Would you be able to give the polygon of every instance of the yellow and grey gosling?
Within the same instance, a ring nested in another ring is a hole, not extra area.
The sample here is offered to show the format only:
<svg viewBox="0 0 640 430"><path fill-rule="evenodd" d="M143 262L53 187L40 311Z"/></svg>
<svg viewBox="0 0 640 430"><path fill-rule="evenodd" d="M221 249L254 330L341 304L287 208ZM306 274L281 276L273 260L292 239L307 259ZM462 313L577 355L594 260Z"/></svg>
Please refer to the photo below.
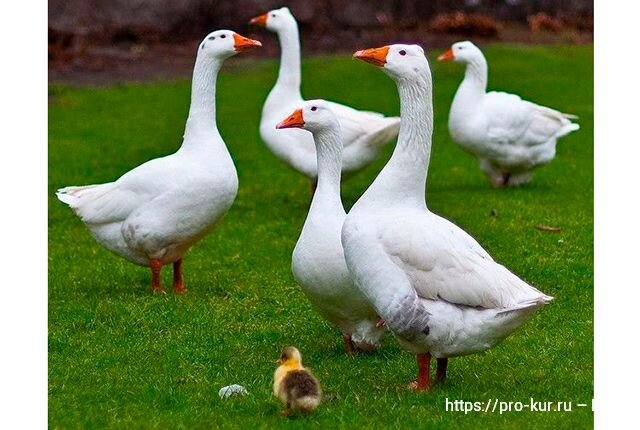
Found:
<svg viewBox="0 0 640 430"><path fill-rule="evenodd" d="M300 411L300 412L309 413L315 410L319 405L321 398L321 391L319 383L315 377L306 369L302 365L300 353L297 348L290 346L284 348L277 362L280 366L275 370L273 391L275 396L279 398L286 407L281 413L286 416L293 412Z"/></svg>

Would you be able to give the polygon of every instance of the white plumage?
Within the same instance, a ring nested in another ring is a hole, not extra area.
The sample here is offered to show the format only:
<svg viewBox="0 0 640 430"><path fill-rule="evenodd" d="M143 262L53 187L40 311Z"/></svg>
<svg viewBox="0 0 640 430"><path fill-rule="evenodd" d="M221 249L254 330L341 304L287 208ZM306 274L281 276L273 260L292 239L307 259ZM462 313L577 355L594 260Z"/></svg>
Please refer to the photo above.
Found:
<svg viewBox="0 0 640 430"><path fill-rule="evenodd" d="M238 181L234 164L217 128L215 110L215 87L217 74L224 60L240 51L259 44L227 30L219 30L208 35L199 46L193 75L191 104L182 145L174 154L151 160L128 172L114 182L96 185L70 186L58 190L57 197L72 208L89 229L98 242L114 253L136 264L159 269L163 264L178 263L189 248L200 239L218 222L231 206L237 193ZM181 275L179 279L173 287L183 290ZM159 289L159 284L153 284L154 289Z"/></svg>
<svg viewBox="0 0 640 430"><path fill-rule="evenodd" d="M402 345L415 354L441 359L483 351L495 345L528 319L534 310L552 299L520 279L493 259L474 239L457 226L428 210L425 200L426 169L430 157L433 122L431 73L422 48L415 45L393 45L388 47L356 52L355 56L378 65L396 81L400 95L402 121L398 143L390 160L372 184L349 212L342 230L342 242L348 267L355 282ZM421 365L417 387L423 389L428 388L428 366Z"/></svg>
<svg viewBox="0 0 640 430"><path fill-rule="evenodd" d="M463 62L466 66L465 77L457 91L452 104L449 117L449 130L453 140L463 148L477 157L481 168L495 186L521 185L529 180L533 169L549 162L555 157L557 139L579 129L579 125L571 122L576 117L522 99L516 95L500 92L486 92L488 68L484 55L473 43L467 41L456 43L438 59Z"/></svg>
<svg viewBox="0 0 640 430"><path fill-rule="evenodd" d="M377 347L385 330L377 325L379 319L374 309L352 281L345 260L341 240L341 231L346 215L340 196L341 161L342 149L340 125L333 111L333 105L322 100L312 100L306 102L288 118L280 123L279 128L301 127L312 133L317 150L318 170L318 182L308 214L292 255L292 269L295 279L320 315L341 330L347 352L351 353L355 348L367 350Z"/></svg>
<svg viewBox="0 0 640 430"><path fill-rule="evenodd" d="M269 30L278 33L281 49L281 63L277 81L267 98L263 108L260 125L260 134L264 142L277 157L313 181L317 175L317 164L314 144L311 135L300 130L290 129L275 130L275 125L303 103L300 88L300 45L297 22L287 7L283 7L252 19L252 23L264 26ZM344 148L342 170L345 174L356 172L371 162L378 154L382 146L397 136L400 119L396 117L386 117L380 113L357 110L337 103L328 102L337 117L342 128Z"/></svg>

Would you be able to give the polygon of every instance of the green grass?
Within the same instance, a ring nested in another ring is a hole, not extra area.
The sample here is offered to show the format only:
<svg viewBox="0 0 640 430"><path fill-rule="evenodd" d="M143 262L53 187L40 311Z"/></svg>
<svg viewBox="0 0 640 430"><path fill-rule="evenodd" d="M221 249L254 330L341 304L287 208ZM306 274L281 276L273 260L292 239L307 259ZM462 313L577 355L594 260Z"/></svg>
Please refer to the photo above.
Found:
<svg viewBox="0 0 640 430"><path fill-rule="evenodd" d="M463 72L460 65L432 62L436 124L428 187L429 207L466 229L499 261L556 299L515 335L487 353L450 360L449 382L427 394L414 394L404 387L416 374L415 360L390 337L381 351L370 355L345 356L338 333L315 315L290 274L290 256L306 214L309 197L309 182L280 163L261 142L257 131L261 105L276 75L276 61L236 61L224 69L218 84L219 126L235 161L240 179L239 197L218 229L191 250L184 261L188 295L150 295L148 271L119 259L96 244L78 218L54 197L55 188L66 185L107 182L148 159L174 152L180 142L189 101L189 81L118 85L101 88L51 87L49 120L49 425L53 428L304 428L592 428L593 415L589 407L566 412L446 413L444 399L523 401L566 401L590 403L593 389L593 46L532 46L494 45L485 49L490 65L490 88L502 89L579 116L582 129L559 142L557 159L536 172L533 182L519 189L492 190L473 159L452 143L446 129L447 110ZM344 56L312 57L304 62L303 92L309 98L323 97L392 115L399 111L395 84L379 70ZM271 377L280 348L289 344L297 345L323 385L327 398L315 415L288 420L278 416L280 406L271 396ZM391 152L391 144L377 162L344 184L343 197L348 208L379 172ZM246 386L250 396L220 401L217 389L232 382ZM560 233L541 232L533 227L541 223L562 228ZM165 270L165 283L169 282L170 270Z"/></svg>

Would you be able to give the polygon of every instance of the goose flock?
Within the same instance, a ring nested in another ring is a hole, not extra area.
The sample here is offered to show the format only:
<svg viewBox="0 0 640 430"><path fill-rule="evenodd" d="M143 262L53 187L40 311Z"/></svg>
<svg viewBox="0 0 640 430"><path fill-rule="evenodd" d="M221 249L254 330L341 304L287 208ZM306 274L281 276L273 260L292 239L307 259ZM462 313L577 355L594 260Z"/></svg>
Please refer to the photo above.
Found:
<svg viewBox="0 0 640 430"><path fill-rule="evenodd" d="M291 265L294 278L318 314L340 331L347 353L379 348L387 331L417 359L418 375L410 388L427 391L431 386L430 363L435 358L437 382L446 378L448 358L486 351L508 336L553 298L533 287L492 258L476 240L455 224L429 210L425 201L427 170L431 155L433 128L432 73L422 46L397 44L356 51L353 56L380 69L396 83L400 101L400 117L390 117L319 99L306 101L301 97L300 45L298 25L286 6L253 18L250 23L277 33L281 48L280 70L275 84L265 100L259 127L261 139L277 157L311 180L314 192L306 220L292 254ZM216 124L216 77L226 59L241 52L258 47L262 44L227 29L209 33L198 46L193 75L190 107L181 147L173 154L144 163L110 183L60 188L56 196L74 211L101 245L129 261L151 269L151 290L163 293L160 275L163 266L173 264L173 291L185 293L181 261L189 249L212 230L233 204L238 190L237 171ZM454 141L477 158L481 168L496 187L517 186L530 180L532 170L555 158L557 139L579 128L571 116L503 92L486 92L488 64L479 48L469 41L456 43L438 59L465 63L465 77L454 97L449 117L449 131ZM359 170L376 158L382 146L397 138L391 158L347 214L341 200L341 179Z"/></svg>

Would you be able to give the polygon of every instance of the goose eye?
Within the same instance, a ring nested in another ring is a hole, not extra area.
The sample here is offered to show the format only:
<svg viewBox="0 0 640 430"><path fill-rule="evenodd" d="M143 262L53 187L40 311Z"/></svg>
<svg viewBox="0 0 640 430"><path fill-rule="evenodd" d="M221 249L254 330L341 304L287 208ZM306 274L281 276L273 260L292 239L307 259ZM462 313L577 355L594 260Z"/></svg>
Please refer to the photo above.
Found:
<svg viewBox="0 0 640 430"><path fill-rule="evenodd" d="M209 40L215 40L215 38L216 37L212 36L207 39Z"/></svg>
<svg viewBox="0 0 640 430"><path fill-rule="evenodd" d="M400 52L399 50L399 54L403 56L407 55L406 54L406 51L405 50L401 50Z"/></svg>
<svg viewBox="0 0 640 430"><path fill-rule="evenodd" d="M271 17L275 18L276 16L276 14L272 14Z"/></svg>
<svg viewBox="0 0 640 430"><path fill-rule="evenodd" d="M311 109L311 111L316 111L317 109L317 107L316 106L312 106Z"/></svg>
<svg viewBox="0 0 640 430"><path fill-rule="evenodd" d="M220 36L222 39L226 38L226 35L222 35Z"/></svg>

